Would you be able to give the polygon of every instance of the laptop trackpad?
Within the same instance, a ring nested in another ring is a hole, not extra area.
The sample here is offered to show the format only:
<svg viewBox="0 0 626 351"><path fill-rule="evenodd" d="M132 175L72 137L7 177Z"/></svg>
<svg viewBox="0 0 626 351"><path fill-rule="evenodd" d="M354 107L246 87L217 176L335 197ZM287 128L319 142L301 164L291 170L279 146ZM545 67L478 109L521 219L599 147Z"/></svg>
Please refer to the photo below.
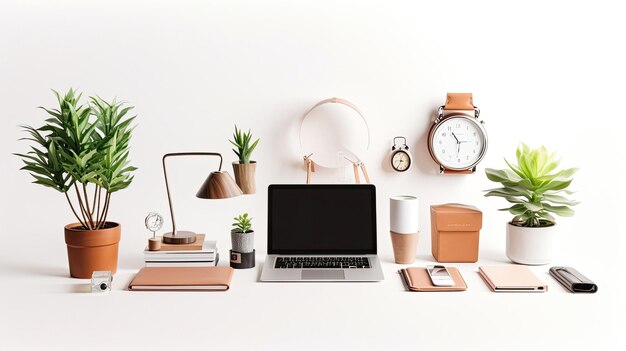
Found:
<svg viewBox="0 0 626 351"><path fill-rule="evenodd" d="M303 270L301 276L302 280L345 280L345 275L343 270Z"/></svg>

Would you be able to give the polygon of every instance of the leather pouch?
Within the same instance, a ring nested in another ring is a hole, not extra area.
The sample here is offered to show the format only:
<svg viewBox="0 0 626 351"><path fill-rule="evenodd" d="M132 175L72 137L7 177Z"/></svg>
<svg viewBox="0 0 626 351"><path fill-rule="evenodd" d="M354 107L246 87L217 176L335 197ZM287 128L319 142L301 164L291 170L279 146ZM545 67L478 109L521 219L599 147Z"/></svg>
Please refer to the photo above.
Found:
<svg viewBox="0 0 626 351"><path fill-rule="evenodd" d="M549 273L562 285L571 292L576 293L593 293L597 292L598 288L596 284L576 270L571 267L566 267L558 266L556 267L550 267Z"/></svg>
<svg viewBox="0 0 626 351"><path fill-rule="evenodd" d="M463 278L457 268L453 267L446 267L450 275L454 282L454 286L434 286L425 267L410 267L405 269L400 269L398 272L402 279L407 290L420 292L455 291L463 291L467 289L467 286Z"/></svg>

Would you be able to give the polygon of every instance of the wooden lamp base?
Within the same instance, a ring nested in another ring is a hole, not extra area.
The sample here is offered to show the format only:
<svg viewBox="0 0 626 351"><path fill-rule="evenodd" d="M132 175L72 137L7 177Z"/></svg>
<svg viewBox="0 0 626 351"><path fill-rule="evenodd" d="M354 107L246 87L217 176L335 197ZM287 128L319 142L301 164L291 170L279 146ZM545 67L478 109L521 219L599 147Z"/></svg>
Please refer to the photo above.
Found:
<svg viewBox="0 0 626 351"><path fill-rule="evenodd" d="M163 243L170 244L190 244L196 242L196 233L189 231L177 231L174 233L170 232L163 235Z"/></svg>

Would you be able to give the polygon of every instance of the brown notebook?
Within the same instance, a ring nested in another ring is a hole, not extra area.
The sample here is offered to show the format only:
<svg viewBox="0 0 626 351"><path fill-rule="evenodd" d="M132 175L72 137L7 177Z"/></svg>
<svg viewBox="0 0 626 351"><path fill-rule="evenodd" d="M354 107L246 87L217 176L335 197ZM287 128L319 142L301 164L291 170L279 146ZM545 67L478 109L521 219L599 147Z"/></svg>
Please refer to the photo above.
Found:
<svg viewBox="0 0 626 351"><path fill-rule="evenodd" d="M467 289L467 286L463 278L457 268L453 267L446 267L449 273L454 282L454 286L434 286L427 272L426 268L418 267L409 267L409 268L398 270L408 290L420 292L426 292L463 291Z"/></svg>
<svg viewBox="0 0 626 351"><path fill-rule="evenodd" d="M132 291L225 291L229 289L230 284L234 270L230 267L220 266L218 267L144 267L138 272L129 285L128 289Z"/></svg>

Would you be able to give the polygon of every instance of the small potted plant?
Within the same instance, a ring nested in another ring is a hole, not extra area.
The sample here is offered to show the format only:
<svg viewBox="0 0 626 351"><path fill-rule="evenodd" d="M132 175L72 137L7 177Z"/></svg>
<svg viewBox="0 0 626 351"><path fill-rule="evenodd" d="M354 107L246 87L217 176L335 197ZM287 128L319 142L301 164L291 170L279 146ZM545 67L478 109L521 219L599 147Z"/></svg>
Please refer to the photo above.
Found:
<svg viewBox="0 0 626 351"><path fill-rule="evenodd" d="M108 216L112 194L129 186L133 179L132 172L137 169L129 165L129 144L133 127L129 126L134 118L126 116L131 107L122 102L107 102L98 97L91 97L88 105L78 104L81 96L71 89L63 96L54 91L60 106L58 110L42 108L51 116L42 127L21 126L30 136L23 139L32 142L31 150L26 153L16 155L22 158L24 165L21 169L29 172L35 178L34 183L52 188L64 195L72 212L78 222L65 225L65 241L67 246L70 276L78 278L91 278L93 271L111 271L115 273L117 268L118 248L121 232L120 224L108 221Z"/></svg>
<svg viewBox="0 0 626 351"><path fill-rule="evenodd" d="M255 176L256 166L256 161L251 161L251 155L258 144L260 138L251 143L252 137L250 129L247 133L242 132L235 124L235 131L233 135L233 140L229 140L231 144L235 146L234 152L238 157L238 161L232 163L236 182L244 194L256 194Z"/></svg>
<svg viewBox="0 0 626 351"><path fill-rule="evenodd" d="M558 170L559 161L556 157L556 153L548 153L545 147L530 149L526 144L521 144L516 151L517 164L512 164L505 160L509 168L500 170L487 168L486 173L488 179L495 182L501 183L502 187L487 190L485 196L489 197L493 196L502 197L513 205L500 210L509 212L515 216L507 225L506 254L515 263L531 265L540 265L549 263L552 259L553 252L556 245L556 221L553 214L564 217L574 216L574 210L570 207L579 203L566 198L563 194L573 194L567 189L577 168Z"/></svg>
<svg viewBox="0 0 626 351"><path fill-rule="evenodd" d="M234 217L234 223L232 224L231 237L232 250L239 253L248 253L253 252L254 248L254 232L252 229L251 222L252 218L249 218L248 213L243 213L245 214Z"/></svg>

